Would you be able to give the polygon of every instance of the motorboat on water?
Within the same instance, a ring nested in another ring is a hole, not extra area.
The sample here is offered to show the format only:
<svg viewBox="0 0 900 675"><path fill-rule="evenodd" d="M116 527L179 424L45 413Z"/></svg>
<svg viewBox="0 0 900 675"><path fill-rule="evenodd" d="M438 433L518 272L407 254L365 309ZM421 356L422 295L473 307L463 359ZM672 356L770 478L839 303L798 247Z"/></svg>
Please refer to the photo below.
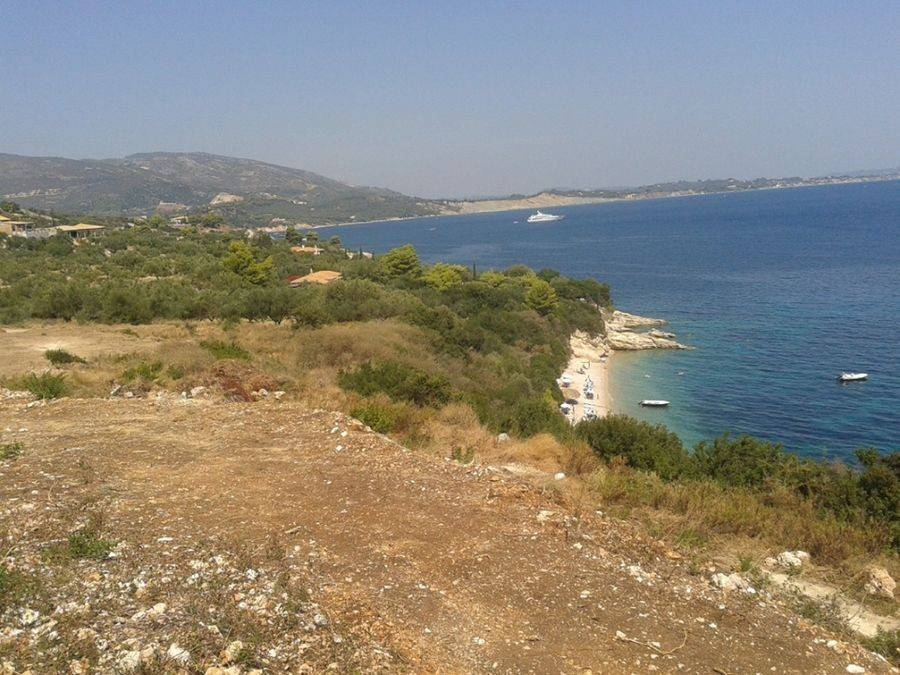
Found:
<svg viewBox="0 0 900 675"><path fill-rule="evenodd" d="M862 381L868 379L868 374L864 373L842 372L838 378L840 382L847 382Z"/></svg>
<svg viewBox="0 0 900 675"><path fill-rule="evenodd" d="M666 400L658 400L646 399L641 401L640 400L640 405L646 407L664 407L668 406L670 402Z"/></svg>
<svg viewBox="0 0 900 675"><path fill-rule="evenodd" d="M539 210L534 214L533 214L527 218L527 223L546 222L561 220L565 216L544 213Z"/></svg>

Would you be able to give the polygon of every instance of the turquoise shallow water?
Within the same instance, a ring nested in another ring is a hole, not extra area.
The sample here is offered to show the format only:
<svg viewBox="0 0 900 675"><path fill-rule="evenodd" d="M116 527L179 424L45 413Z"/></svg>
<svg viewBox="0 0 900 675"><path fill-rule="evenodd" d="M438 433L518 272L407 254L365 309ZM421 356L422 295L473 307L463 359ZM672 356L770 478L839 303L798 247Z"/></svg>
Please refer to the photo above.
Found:
<svg viewBox="0 0 900 675"><path fill-rule="evenodd" d="M612 362L613 409L667 424L690 444L728 431L744 432L782 442L790 450L811 456L848 457L855 447L866 445L889 451L900 444L900 181L559 208L551 211L567 216L561 222L525 224L526 211L346 226L332 229L349 245L379 252L411 242L426 261L447 261L499 268L517 263L558 269L573 276L593 276L611 284L616 305L627 311L666 318L681 340L698 348L691 352L617 353ZM841 386L835 379L841 370L869 371L869 382ZM636 402L643 398L664 398L673 402L667 410L641 409Z"/></svg>

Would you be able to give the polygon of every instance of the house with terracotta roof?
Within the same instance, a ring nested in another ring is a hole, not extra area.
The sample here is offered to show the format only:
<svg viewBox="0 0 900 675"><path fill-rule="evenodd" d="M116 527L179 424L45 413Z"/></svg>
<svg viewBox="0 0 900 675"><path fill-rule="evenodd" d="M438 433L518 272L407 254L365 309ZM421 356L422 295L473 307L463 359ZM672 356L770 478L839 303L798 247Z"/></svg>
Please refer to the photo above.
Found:
<svg viewBox="0 0 900 675"><path fill-rule="evenodd" d="M291 246L291 252L300 254L302 253L306 253L314 255L319 255L322 253L322 249L317 246L307 246Z"/></svg>

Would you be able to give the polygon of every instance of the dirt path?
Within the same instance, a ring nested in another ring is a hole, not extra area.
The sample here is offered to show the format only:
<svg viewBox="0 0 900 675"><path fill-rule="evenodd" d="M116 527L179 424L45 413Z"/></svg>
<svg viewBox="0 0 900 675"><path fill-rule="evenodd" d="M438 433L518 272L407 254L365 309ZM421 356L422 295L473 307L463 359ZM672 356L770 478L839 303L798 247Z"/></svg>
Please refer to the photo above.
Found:
<svg viewBox="0 0 900 675"><path fill-rule="evenodd" d="M498 470L463 466L407 451L338 413L307 410L285 401L244 404L166 398L158 400L68 400L27 408L25 400L0 400L0 428L3 443L22 442L21 456L0 464L1 527L18 533L23 552L49 538L50 521L73 527L69 513L88 502L103 513L103 529L111 539L126 542L118 562L99 561L96 574L111 574L110 565L128 566L130 558L152 561L186 547L196 557L204 542L234 541L245 547L287 550L286 570L299 561L311 595L348 634L356 636L356 652L325 653L321 662L346 671L351 663L370 669L458 672L694 672L699 673L842 672L853 662L873 672L887 671L885 665L849 644L825 645L830 636L781 609L774 600L713 590L706 576L693 576L659 543L642 537L636 529L593 513L576 514ZM298 667L297 647L268 648L261 633L257 666L273 673ZM185 605L174 586L165 595L170 608ZM178 625L187 626L194 615L186 610ZM197 657L199 673L211 663Z"/></svg>

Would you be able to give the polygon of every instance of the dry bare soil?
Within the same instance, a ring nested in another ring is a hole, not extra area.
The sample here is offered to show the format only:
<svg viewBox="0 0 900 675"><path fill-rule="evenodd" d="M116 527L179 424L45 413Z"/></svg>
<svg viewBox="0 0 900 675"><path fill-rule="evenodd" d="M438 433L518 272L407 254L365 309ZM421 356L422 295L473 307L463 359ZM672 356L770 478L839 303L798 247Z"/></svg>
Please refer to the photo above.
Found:
<svg viewBox="0 0 900 675"><path fill-rule="evenodd" d="M0 442L21 444L21 455L0 463L0 533L6 535L6 592L0 617L0 672L243 672L396 671L573 673L577 672L806 673L843 672L851 662L876 673L890 670L881 660L812 626L765 594L724 593L710 586L708 571L693 575L676 553L630 524L574 508L499 468L468 466L408 450L339 413L309 409L288 400L239 403L161 395L144 399L67 399L31 406L27 398L0 399Z"/></svg>

